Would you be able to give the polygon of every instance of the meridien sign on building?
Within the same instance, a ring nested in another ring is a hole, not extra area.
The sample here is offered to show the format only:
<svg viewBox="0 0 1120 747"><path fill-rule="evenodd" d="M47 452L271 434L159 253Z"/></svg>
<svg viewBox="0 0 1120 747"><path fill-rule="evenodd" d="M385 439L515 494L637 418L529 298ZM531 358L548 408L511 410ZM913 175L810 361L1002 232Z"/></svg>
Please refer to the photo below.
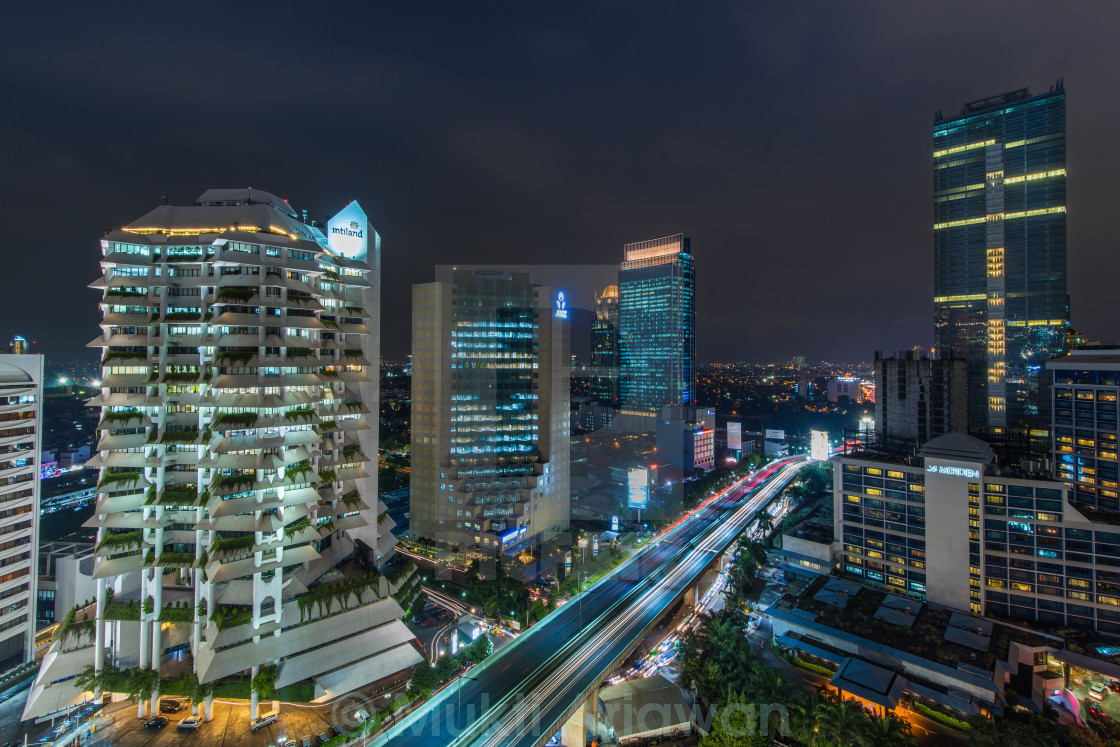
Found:
<svg viewBox="0 0 1120 747"><path fill-rule="evenodd" d="M974 479L980 479L981 475L980 470L963 467L926 463L926 473L969 478Z"/></svg>

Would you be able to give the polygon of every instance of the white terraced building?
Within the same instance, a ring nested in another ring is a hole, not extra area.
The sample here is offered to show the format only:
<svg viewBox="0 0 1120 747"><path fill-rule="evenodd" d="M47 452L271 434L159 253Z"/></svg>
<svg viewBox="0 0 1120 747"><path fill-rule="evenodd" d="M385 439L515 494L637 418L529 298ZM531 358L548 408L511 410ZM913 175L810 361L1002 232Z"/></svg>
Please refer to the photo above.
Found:
<svg viewBox="0 0 1120 747"><path fill-rule="evenodd" d="M2 672L12 665L32 660L35 636L36 570L38 563L37 531L40 493L41 416L44 358L37 354L0 355L0 667Z"/></svg>
<svg viewBox="0 0 1120 747"><path fill-rule="evenodd" d="M91 286L102 290L102 335L90 344L103 349L102 392L89 403L102 409L97 452L85 466L101 469L96 512L88 524L97 528L96 598L63 620L30 693L24 719L50 714L88 697L75 678L91 664L100 677L80 680L95 691L119 689L124 678L154 681L192 672L202 686L194 691L210 717L208 684L275 673L275 687L314 683L314 696L324 700L397 674L423 661L400 617L416 587L414 571L394 554L393 524L377 497L380 240L357 202L350 203L321 229L301 219L287 202L260 190L209 190L192 206L162 206L101 239L103 276ZM258 716L255 690L250 717ZM159 689L148 698L153 712Z"/></svg>

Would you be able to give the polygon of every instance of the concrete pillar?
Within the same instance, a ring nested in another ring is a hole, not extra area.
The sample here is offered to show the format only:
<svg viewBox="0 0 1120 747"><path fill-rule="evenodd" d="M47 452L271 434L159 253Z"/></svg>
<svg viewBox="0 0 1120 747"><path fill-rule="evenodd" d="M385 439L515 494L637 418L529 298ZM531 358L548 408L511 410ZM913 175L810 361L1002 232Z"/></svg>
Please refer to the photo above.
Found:
<svg viewBox="0 0 1120 747"><path fill-rule="evenodd" d="M251 721L257 719L259 715L259 696L256 690L251 689L250 714ZM251 681L259 674L260 666L253 666L251 669Z"/></svg>
<svg viewBox="0 0 1120 747"><path fill-rule="evenodd" d="M95 650L94 670L100 672L104 669L105 627L106 623L103 618L105 610L105 591L106 587L105 578L97 579L96 586L95 617L95 632L94 636ZM99 686L94 693L94 700L102 698L102 690Z"/></svg>
<svg viewBox="0 0 1120 747"><path fill-rule="evenodd" d="M598 728L598 713L599 693L597 687L563 725L561 732L561 742L564 747L584 747L587 743L589 734L596 735Z"/></svg>
<svg viewBox="0 0 1120 747"><path fill-rule="evenodd" d="M204 709L205 715L205 721L210 722L213 718L213 694L206 696Z"/></svg>

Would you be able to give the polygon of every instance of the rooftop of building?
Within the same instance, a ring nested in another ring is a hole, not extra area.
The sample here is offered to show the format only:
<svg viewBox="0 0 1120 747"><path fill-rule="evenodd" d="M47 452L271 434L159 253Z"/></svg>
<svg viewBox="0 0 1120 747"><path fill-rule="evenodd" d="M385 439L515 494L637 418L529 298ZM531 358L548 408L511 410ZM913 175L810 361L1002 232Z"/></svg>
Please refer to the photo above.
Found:
<svg viewBox="0 0 1120 747"><path fill-rule="evenodd" d="M819 543L824 544L832 542L834 538L833 528L831 524L825 524L816 522L810 519L799 524L789 530L784 535Z"/></svg>
<svg viewBox="0 0 1120 747"><path fill-rule="evenodd" d="M839 454L840 458L895 465L913 468L922 468L926 458L957 461L975 462L985 465L985 476L1057 482L1051 473L1044 470L1041 465L1022 455L1026 453L1011 442L995 443L964 433L950 433L930 440L917 448L913 440L876 437Z"/></svg>
<svg viewBox="0 0 1120 747"><path fill-rule="evenodd" d="M997 661L1006 659L1010 642L1014 641L1030 647L1062 647L1061 639L924 602L919 599L872 587L859 582L831 576L821 576L809 583L797 594L785 594L772 608L812 622L859 638L877 642L920 658L953 668L966 667L992 672Z"/></svg>
<svg viewBox="0 0 1120 747"><path fill-rule="evenodd" d="M1003 107L1008 104L1032 98L1029 88L1021 88L993 96L966 102L962 107L958 116L945 118L938 110L935 115L935 122L941 122ZM1058 78L1055 85L1047 92L1036 96L1044 96L1065 90L1063 78Z"/></svg>
<svg viewBox="0 0 1120 747"><path fill-rule="evenodd" d="M1045 366L1049 369L1076 368L1087 366L1104 366L1120 368L1120 347L1113 344L1102 344L1098 346L1086 347L1070 350L1066 355L1050 359Z"/></svg>
<svg viewBox="0 0 1120 747"><path fill-rule="evenodd" d="M198 198L195 205L181 206L170 204L162 204L122 227L125 232L143 234L172 234L222 233L229 231L259 232L317 241L322 236L321 231L301 221L296 212L287 202L268 192L250 189L210 189Z"/></svg>

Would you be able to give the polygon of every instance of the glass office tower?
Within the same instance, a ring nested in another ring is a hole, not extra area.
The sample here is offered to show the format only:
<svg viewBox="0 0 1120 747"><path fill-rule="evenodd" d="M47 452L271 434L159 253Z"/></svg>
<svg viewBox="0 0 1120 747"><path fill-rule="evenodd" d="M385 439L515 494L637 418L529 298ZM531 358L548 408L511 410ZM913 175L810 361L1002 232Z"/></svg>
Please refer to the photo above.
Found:
<svg viewBox="0 0 1120 747"><path fill-rule="evenodd" d="M569 417L570 360L566 298L564 292L531 282L529 274L487 270L455 271L452 281L414 285L410 534L456 546L468 554L486 558L551 539L569 527Z"/></svg>
<svg viewBox="0 0 1120 747"><path fill-rule="evenodd" d="M689 236L677 235L629 244L624 247L625 257L619 272L620 393L623 410L638 414L657 414L663 406L694 404L695 398L696 365L695 358L695 276Z"/></svg>
<svg viewBox="0 0 1120 747"><path fill-rule="evenodd" d="M1043 366L1047 359L1064 353L1069 317L1066 256L1065 94L1060 80L1049 92L1031 97L1028 88L966 104L958 116L946 119L937 113L933 130L936 345L940 354L963 358L969 362L970 426L974 431L1045 438L1047 416Z"/></svg>

